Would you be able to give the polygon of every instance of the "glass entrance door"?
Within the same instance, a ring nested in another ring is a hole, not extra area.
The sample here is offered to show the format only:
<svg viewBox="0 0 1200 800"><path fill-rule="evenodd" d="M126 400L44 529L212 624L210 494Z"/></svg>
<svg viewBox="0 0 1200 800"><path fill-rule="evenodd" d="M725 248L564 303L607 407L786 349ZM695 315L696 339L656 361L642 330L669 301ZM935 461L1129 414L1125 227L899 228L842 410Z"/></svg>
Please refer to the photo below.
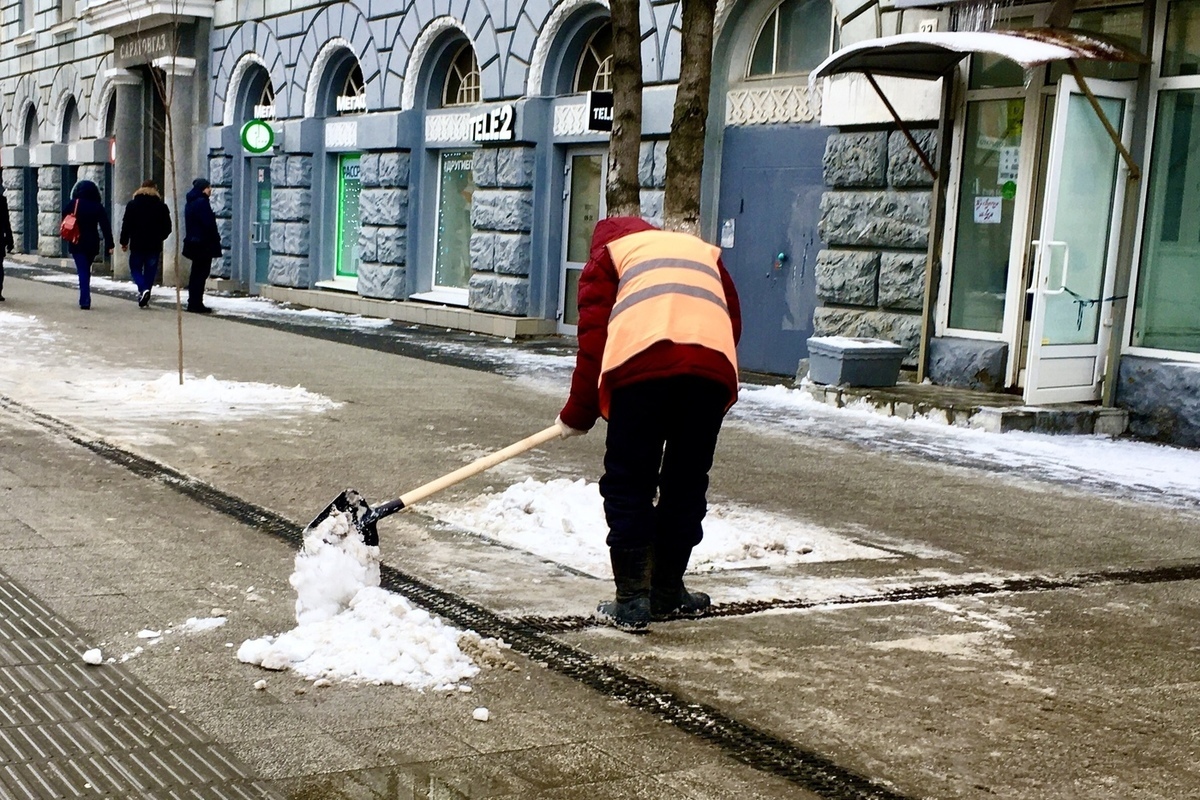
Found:
<svg viewBox="0 0 1200 800"><path fill-rule="evenodd" d="M269 283L272 184L270 162L266 159L254 159L251 163L251 172L254 180L251 189L253 193L253 215L250 221L250 236L253 282L255 286Z"/></svg>
<svg viewBox="0 0 1200 800"><path fill-rule="evenodd" d="M337 225L334 280L356 282L359 262L360 202L361 189L360 174L360 156L356 154L346 154L339 157L338 164Z"/></svg>
<svg viewBox="0 0 1200 800"><path fill-rule="evenodd" d="M1105 354L1111 333L1111 299L1127 170L1117 148L1093 107L1074 79L1066 75L1060 81L1054 115L1041 224L1032 246L1035 267L1030 292L1033 296L1024 398L1029 403L1092 401L1100 398ZM1088 83L1104 113L1128 148L1132 120L1131 107L1135 85L1091 79Z"/></svg>
<svg viewBox="0 0 1200 800"><path fill-rule="evenodd" d="M599 152L573 152L568 157L566 181L568 196L564 208L564 251L558 310L558 328L561 333L576 334L578 322L578 309L577 300L579 279L588 258L592 236L596 224L605 214L605 182L607 166L605 153Z"/></svg>
<svg viewBox="0 0 1200 800"><path fill-rule="evenodd" d="M442 301L451 304L466 305L468 301L468 287L471 273L470 241L472 232L471 207L475 187L472 168L473 154L470 150L458 151L443 151L439 158L437 213L437 243L432 283L433 295Z"/></svg>

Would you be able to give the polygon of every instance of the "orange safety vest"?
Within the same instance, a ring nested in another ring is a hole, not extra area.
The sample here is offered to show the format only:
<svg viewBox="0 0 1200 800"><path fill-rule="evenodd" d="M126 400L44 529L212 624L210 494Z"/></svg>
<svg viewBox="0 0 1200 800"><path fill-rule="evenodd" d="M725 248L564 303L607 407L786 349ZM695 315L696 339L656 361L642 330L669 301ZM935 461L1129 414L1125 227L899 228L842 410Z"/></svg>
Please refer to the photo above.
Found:
<svg viewBox="0 0 1200 800"><path fill-rule="evenodd" d="M605 375L661 340L702 346L723 354L737 374L737 359L732 324L718 265L720 249L692 235L669 231L652 230L633 233L610 242L607 246L619 280L615 303L609 317L607 339L602 359L600 383L604 382ZM601 390L602 403L607 393Z"/></svg>

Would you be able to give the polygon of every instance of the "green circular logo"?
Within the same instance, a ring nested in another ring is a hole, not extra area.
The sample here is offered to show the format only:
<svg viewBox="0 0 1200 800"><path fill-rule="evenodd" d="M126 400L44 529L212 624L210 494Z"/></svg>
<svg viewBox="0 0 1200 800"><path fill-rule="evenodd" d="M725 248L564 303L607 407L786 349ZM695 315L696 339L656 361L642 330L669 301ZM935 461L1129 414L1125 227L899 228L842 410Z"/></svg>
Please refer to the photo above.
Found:
<svg viewBox="0 0 1200 800"><path fill-rule="evenodd" d="M252 119L244 124L241 130L241 141L245 149L252 153L265 153L274 145L275 135L273 128L268 122L260 119Z"/></svg>
<svg viewBox="0 0 1200 800"><path fill-rule="evenodd" d="M1017 191L1017 186L1015 181L1009 180L1004 183L1001 188L1001 195L1004 200L1012 200L1015 198Z"/></svg>

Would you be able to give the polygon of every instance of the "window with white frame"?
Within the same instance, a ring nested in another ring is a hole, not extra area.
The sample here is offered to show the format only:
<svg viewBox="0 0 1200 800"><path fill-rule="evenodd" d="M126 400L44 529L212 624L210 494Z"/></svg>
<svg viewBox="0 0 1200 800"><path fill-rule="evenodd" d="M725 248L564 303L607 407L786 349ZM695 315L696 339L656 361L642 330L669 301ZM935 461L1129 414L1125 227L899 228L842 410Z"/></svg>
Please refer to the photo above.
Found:
<svg viewBox="0 0 1200 800"><path fill-rule="evenodd" d="M1157 98L1140 255L1137 272L1130 344L1139 347L1200 354L1200 0L1182 0L1168 5L1160 74L1154 77L1152 89Z"/></svg>
<svg viewBox="0 0 1200 800"><path fill-rule="evenodd" d="M443 107L472 105L481 102L481 77L474 49L469 43L463 43L456 53L447 72L443 94Z"/></svg>
<svg viewBox="0 0 1200 800"><path fill-rule="evenodd" d="M592 34L584 48L577 66L574 91L578 92L597 91L611 91L612 86L613 50L612 27L611 23L606 23Z"/></svg>
<svg viewBox="0 0 1200 800"><path fill-rule="evenodd" d="M763 24L754 44L746 73L748 78L762 78L785 74L803 74L813 69L833 51L835 32L834 18L829 0L785 0L772 10Z"/></svg>

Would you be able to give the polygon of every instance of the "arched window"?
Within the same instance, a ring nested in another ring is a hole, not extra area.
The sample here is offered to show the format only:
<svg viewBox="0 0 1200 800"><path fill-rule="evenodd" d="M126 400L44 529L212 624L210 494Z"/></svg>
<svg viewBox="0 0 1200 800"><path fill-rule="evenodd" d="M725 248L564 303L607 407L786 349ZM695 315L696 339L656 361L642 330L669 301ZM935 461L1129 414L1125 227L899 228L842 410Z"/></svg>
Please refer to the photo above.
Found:
<svg viewBox="0 0 1200 800"><path fill-rule="evenodd" d="M816 67L832 50L834 34L832 7L829 0L784 0L768 16L756 40L747 69L747 77L767 77L782 74L806 73Z"/></svg>
<svg viewBox="0 0 1200 800"><path fill-rule="evenodd" d="M37 115L34 109L30 107L26 116L23 134L23 143L31 147L39 143L40 139L38 128L38 124Z"/></svg>
<svg viewBox="0 0 1200 800"><path fill-rule="evenodd" d="M276 114L275 102L276 98L272 83L269 79L264 82L257 102L254 107L253 112L255 117L273 119Z"/></svg>
<svg viewBox="0 0 1200 800"><path fill-rule="evenodd" d="M606 23L594 32L583 49L578 63L574 85L574 92L601 91L610 91L613 61L612 23Z"/></svg>
<svg viewBox="0 0 1200 800"><path fill-rule="evenodd" d="M77 103L74 98L70 98L67 102L64 110L61 133L61 141L65 143L78 140L80 136L80 120Z"/></svg>
<svg viewBox="0 0 1200 800"><path fill-rule="evenodd" d="M365 83L360 65L356 61L351 69L347 72L339 95L336 101L336 111L339 115L366 112L366 98Z"/></svg>
<svg viewBox="0 0 1200 800"><path fill-rule="evenodd" d="M463 43L455 55L447 72L442 101L444 107L472 105L481 102L481 79L477 60L472 46L468 43Z"/></svg>

